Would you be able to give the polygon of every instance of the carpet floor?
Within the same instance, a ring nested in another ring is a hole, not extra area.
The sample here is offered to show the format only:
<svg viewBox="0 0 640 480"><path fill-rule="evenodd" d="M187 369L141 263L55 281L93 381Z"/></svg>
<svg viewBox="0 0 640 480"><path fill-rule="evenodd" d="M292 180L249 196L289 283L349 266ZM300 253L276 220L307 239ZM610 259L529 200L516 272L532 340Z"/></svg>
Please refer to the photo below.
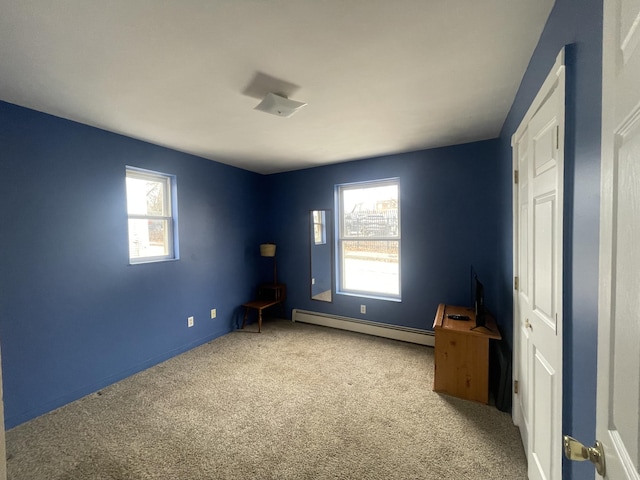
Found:
<svg viewBox="0 0 640 480"><path fill-rule="evenodd" d="M383 480L406 479L527 479L527 465L519 435L509 416L493 407L433 393L433 348L327 328L279 320L267 320L260 335L248 330L233 332L6 432L8 480L47 480L362 479Z"/></svg>

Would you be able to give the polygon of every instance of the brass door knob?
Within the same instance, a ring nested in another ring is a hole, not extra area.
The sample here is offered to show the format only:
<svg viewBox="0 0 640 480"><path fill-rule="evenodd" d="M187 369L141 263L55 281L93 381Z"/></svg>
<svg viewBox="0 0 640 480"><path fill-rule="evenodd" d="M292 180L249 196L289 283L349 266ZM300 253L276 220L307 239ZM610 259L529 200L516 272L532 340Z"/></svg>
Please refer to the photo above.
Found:
<svg viewBox="0 0 640 480"><path fill-rule="evenodd" d="M585 447L581 442L570 436L564 435L563 440L564 452L567 459L574 461L580 461L589 460L595 465L597 473L602 476L604 476L606 472L605 465L605 458L602 443L596 440L594 447Z"/></svg>

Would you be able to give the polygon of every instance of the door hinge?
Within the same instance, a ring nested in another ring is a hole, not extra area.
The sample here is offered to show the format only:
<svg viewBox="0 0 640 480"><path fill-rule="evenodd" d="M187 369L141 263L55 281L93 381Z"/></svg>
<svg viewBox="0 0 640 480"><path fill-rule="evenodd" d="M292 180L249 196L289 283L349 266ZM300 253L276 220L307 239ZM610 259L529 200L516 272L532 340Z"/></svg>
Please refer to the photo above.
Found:
<svg viewBox="0 0 640 480"><path fill-rule="evenodd" d="M514 382L514 393L517 394L519 393L519 382L520 381L516 380Z"/></svg>
<svg viewBox="0 0 640 480"><path fill-rule="evenodd" d="M514 170L514 183L517 184L519 183L519 172L518 170Z"/></svg>
<svg viewBox="0 0 640 480"><path fill-rule="evenodd" d="M515 290L519 290L519 278L520 277L516 276L514 278L514 288Z"/></svg>
<svg viewBox="0 0 640 480"><path fill-rule="evenodd" d="M556 150L560 149L559 148L559 142L560 128L560 124L556 125Z"/></svg>

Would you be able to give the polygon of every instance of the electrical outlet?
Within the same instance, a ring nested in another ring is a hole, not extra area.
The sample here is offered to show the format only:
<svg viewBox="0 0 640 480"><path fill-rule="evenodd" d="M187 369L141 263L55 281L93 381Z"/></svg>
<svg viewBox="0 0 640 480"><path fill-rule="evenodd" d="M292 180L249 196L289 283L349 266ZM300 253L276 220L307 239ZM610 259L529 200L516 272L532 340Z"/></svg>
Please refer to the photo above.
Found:
<svg viewBox="0 0 640 480"><path fill-rule="evenodd" d="M362 314L366 314L366 305L361 305L360 308L360 313Z"/></svg>
<svg viewBox="0 0 640 480"><path fill-rule="evenodd" d="M188 318L188 327L193 327L194 325L194 318L195 317L191 316L189 317Z"/></svg>
<svg viewBox="0 0 640 480"><path fill-rule="evenodd" d="M215 307L214 309L211 309L211 319L212 319L216 318L217 314Z"/></svg>

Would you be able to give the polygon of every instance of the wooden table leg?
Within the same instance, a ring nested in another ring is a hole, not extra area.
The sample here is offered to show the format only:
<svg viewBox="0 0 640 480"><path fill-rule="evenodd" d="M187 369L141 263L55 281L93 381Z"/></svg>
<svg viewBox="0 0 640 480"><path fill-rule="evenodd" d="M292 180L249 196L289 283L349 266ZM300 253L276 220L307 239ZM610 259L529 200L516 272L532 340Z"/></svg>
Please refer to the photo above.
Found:
<svg viewBox="0 0 640 480"><path fill-rule="evenodd" d="M262 308L258 309L258 333L261 333L262 315Z"/></svg>
<svg viewBox="0 0 640 480"><path fill-rule="evenodd" d="M247 307L245 307L245 312L243 321L241 329L245 329L244 328L246 324L247 319L249 311L249 308Z"/></svg>

